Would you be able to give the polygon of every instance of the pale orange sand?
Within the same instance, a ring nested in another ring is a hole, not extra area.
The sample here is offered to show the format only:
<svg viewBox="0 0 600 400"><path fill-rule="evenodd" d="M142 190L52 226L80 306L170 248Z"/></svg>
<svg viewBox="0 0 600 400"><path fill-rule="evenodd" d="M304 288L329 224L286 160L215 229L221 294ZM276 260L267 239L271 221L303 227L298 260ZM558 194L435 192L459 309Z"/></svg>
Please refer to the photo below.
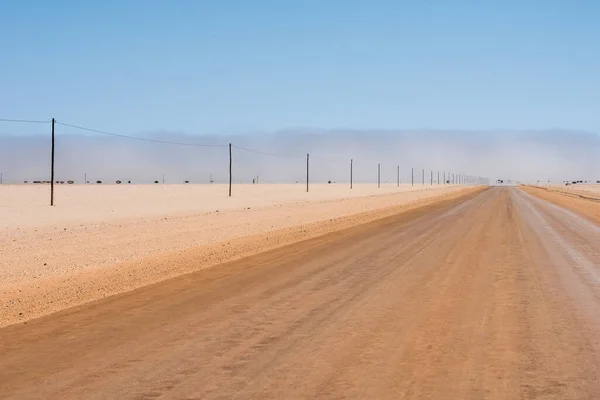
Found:
<svg viewBox="0 0 600 400"><path fill-rule="evenodd" d="M169 256L188 251L197 252L198 262L194 270L377 218L378 210L396 206L407 206L443 197L464 189L460 187L408 185L397 186L356 185L352 191L345 185L312 185L308 194L303 185L235 185L232 198L227 197L227 187L223 185L106 185L57 186L56 207L46 206L48 187L28 185L0 185L0 326L29 319L68 307L136 288L192 271L179 269Z"/></svg>

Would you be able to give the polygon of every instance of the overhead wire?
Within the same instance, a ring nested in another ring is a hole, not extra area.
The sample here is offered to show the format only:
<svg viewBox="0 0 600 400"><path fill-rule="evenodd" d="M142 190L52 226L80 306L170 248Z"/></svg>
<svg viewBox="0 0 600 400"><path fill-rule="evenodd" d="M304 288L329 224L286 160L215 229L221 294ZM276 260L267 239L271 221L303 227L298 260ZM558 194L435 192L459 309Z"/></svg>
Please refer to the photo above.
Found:
<svg viewBox="0 0 600 400"><path fill-rule="evenodd" d="M140 137L121 134L104 131L99 130L55 121L56 124L76 129L107 135L117 137L150 142L164 144L178 145L182 146L199 147L226 147L229 145L223 144L204 144L183 142L167 141L163 140Z"/></svg>
<svg viewBox="0 0 600 400"><path fill-rule="evenodd" d="M24 123L49 123L52 121L36 120L30 120L12 119L8 119L0 118L0 122L5 122Z"/></svg>
<svg viewBox="0 0 600 400"><path fill-rule="evenodd" d="M310 154L310 158L319 160L331 163L333 163L341 165L345 165L345 163L339 160L330 159L330 158L323 157L316 155Z"/></svg>
<svg viewBox="0 0 600 400"><path fill-rule="evenodd" d="M247 148L235 145L232 145L232 147L243 151L259 154L273 156L291 158L303 158L307 155L300 155L288 154L278 153L268 152L257 150Z"/></svg>

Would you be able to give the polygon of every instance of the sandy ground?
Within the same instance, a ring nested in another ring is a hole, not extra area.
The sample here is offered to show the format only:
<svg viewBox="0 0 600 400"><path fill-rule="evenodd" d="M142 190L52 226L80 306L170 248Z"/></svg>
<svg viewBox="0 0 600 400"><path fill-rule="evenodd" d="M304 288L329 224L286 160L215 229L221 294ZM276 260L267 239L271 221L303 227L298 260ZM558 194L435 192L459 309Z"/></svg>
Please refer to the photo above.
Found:
<svg viewBox="0 0 600 400"><path fill-rule="evenodd" d="M560 186L561 189L571 191L577 193L588 194L600 198L600 184L591 184L581 185L577 184L579 185Z"/></svg>
<svg viewBox="0 0 600 400"><path fill-rule="evenodd" d="M315 184L310 186L310 192L306 193L305 184L285 184L233 185L232 198L228 197L228 185L205 185L55 185L55 207L49 209L50 185L0 185L0 228L35 228L47 226L76 226L81 223L122 221L161 216L186 216L192 214L240 209L244 208L277 205L283 203L332 200L435 189L440 186L420 185L384 185L380 188L373 184L356 184L351 191L347 185L333 185Z"/></svg>
<svg viewBox="0 0 600 400"><path fill-rule="evenodd" d="M600 184L578 184L576 185L550 185L534 186L536 187L540 187L545 189L562 193L569 193L580 196L600 199Z"/></svg>
<svg viewBox="0 0 600 400"><path fill-rule="evenodd" d="M600 291L600 226L561 207L516 188L495 188L422 207L363 225L339 231L38 319L0 329L0 397L8 399L46 398L51 399L145 399L284 399L600 399Z"/></svg>
<svg viewBox="0 0 600 400"><path fill-rule="evenodd" d="M0 326L21 322L62 309L133 289L237 258L375 219L385 214L387 208L406 208L449 195L463 189L456 187L432 186L394 186L356 185L353 190L341 185L313 185L307 194L303 185L235 185L232 198L227 197L227 187L222 185L91 185L58 186L56 190L56 208L45 205L49 188L44 186L24 185L0 185L0 282ZM196 259L195 264L179 263L171 255L192 257Z"/></svg>
<svg viewBox="0 0 600 400"><path fill-rule="evenodd" d="M581 215L585 216L596 223L600 224L600 191L597 197L593 190L585 192L581 192L577 190L566 190L561 187L548 187L526 186L522 188L527 192L550 202L569 209Z"/></svg>

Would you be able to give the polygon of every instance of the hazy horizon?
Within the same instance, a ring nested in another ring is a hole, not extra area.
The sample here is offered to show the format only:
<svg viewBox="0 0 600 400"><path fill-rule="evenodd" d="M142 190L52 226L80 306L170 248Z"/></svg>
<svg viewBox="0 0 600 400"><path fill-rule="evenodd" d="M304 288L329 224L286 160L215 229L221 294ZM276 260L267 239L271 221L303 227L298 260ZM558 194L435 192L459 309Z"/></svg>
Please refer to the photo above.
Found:
<svg viewBox="0 0 600 400"><path fill-rule="evenodd" d="M354 182L375 182L377 178L377 164L381 162L382 182L396 182L397 166L403 183L411 183L411 168L415 168L415 182L422 182L422 168L426 170L426 182L430 182L430 171L434 170L434 181L437 181L437 171L453 173L487 177L493 182L497 179L510 179L514 181L545 181L582 180L595 181L600 179L600 136L590 132L557 130L507 131L413 130L339 130L293 128L270 133L254 133L230 135L194 135L177 132L160 131L138 135L159 140L203 144L227 144L278 155L252 153L233 147L233 181L250 183L258 174L260 182L287 183L305 180L306 168L305 153L311 153L311 180L315 182L348 182L350 158L354 160ZM166 183L181 183L185 180L195 183L208 183L211 176L216 183L228 181L228 147L193 147L162 144L91 134L56 134L56 179L83 182L86 172L89 181L101 180L108 183L118 180L140 183L161 180L164 172ZM5 129L0 129L0 169L6 183L49 179L50 134L8 135Z"/></svg>

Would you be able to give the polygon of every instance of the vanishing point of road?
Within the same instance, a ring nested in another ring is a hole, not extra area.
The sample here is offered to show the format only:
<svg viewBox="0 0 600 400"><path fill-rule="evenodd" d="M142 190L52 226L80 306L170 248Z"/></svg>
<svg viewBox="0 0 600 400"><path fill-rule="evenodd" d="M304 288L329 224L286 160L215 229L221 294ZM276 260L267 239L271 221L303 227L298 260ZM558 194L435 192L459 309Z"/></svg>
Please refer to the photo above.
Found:
<svg viewBox="0 0 600 400"><path fill-rule="evenodd" d="M21 324L0 329L0 399L514 399L600 399L600 225L577 213L533 196L518 188L493 188L289 246Z"/></svg>

